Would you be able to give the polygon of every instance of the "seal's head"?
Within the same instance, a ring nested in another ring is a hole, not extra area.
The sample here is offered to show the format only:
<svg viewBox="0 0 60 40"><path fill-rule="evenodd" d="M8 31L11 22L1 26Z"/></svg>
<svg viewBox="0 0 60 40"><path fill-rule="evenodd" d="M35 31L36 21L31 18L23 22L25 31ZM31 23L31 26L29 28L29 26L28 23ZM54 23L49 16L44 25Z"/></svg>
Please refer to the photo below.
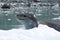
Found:
<svg viewBox="0 0 60 40"><path fill-rule="evenodd" d="M27 14L17 14L17 18L20 22L24 24L26 29L30 29L36 27L38 27L38 23L35 17L34 16L34 15L26 13Z"/></svg>

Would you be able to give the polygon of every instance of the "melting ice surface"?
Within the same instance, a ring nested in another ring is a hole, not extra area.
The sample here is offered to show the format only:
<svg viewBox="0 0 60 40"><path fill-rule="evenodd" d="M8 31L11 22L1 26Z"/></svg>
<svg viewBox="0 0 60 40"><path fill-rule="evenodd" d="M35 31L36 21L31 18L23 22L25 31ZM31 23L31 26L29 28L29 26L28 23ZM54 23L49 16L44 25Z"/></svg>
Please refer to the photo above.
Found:
<svg viewBox="0 0 60 40"><path fill-rule="evenodd" d="M54 30L54 29L47 27L49 26L39 24L39 27L38 28L34 28L29 30L19 29L13 29L6 31L7 30L3 31L5 30L0 30L0 40L60 40L60 32Z"/></svg>

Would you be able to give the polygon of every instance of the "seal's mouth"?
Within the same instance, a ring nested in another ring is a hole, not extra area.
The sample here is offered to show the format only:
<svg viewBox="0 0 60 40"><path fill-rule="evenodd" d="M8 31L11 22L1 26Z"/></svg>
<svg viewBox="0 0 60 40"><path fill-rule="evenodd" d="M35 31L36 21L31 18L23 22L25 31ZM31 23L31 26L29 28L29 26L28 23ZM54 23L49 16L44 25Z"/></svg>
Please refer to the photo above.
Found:
<svg viewBox="0 0 60 40"><path fill-rule="evenodd" d="M27 16L23 14L19 14L18 16L17 14L17 18L20 20L24 20L28 17Z"/></svg>
<svg viewBox="0 0 60 40"><path fill-rule="evenodd" d="M25 18L21 18L18 20L25 20Z"/></svg>

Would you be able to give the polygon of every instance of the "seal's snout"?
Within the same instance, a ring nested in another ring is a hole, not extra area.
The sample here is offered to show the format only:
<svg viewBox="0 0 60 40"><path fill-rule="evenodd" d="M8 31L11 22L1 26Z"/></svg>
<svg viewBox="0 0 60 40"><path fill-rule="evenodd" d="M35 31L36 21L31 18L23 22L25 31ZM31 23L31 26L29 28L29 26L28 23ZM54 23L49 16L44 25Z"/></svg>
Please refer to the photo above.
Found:
<svg viewBox="0 0 60 40"><path fill-rule="evenodd" d="M19 20L25 20L27 16L23 14L18 14L17 17Z"/></svg>

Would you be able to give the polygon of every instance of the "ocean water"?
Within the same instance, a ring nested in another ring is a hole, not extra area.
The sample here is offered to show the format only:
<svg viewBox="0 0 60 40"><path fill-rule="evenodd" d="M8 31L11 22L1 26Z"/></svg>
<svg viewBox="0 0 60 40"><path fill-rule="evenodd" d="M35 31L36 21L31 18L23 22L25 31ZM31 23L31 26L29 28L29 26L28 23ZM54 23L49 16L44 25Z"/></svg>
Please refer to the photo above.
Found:
<svg viewBox="0 0 60 40"><path fill-rule="evenodd" d="M7 30L15 28L19 28L21 24L22 27L23 23L22 25L21 23L17 21L16 16L18 14L26 13L30 13L34 15L35 15L37 20L47 20L45 19L50 20L59 20L60 14L60 8L57 4L55 8L55 6L51 7L38 7L40 6L36 7L29 7L31 8L27 7L21 7L17 8L19 7L15 8L12 8L8 10L4 11L5 10L0 10L0 29Z"/></svg>

